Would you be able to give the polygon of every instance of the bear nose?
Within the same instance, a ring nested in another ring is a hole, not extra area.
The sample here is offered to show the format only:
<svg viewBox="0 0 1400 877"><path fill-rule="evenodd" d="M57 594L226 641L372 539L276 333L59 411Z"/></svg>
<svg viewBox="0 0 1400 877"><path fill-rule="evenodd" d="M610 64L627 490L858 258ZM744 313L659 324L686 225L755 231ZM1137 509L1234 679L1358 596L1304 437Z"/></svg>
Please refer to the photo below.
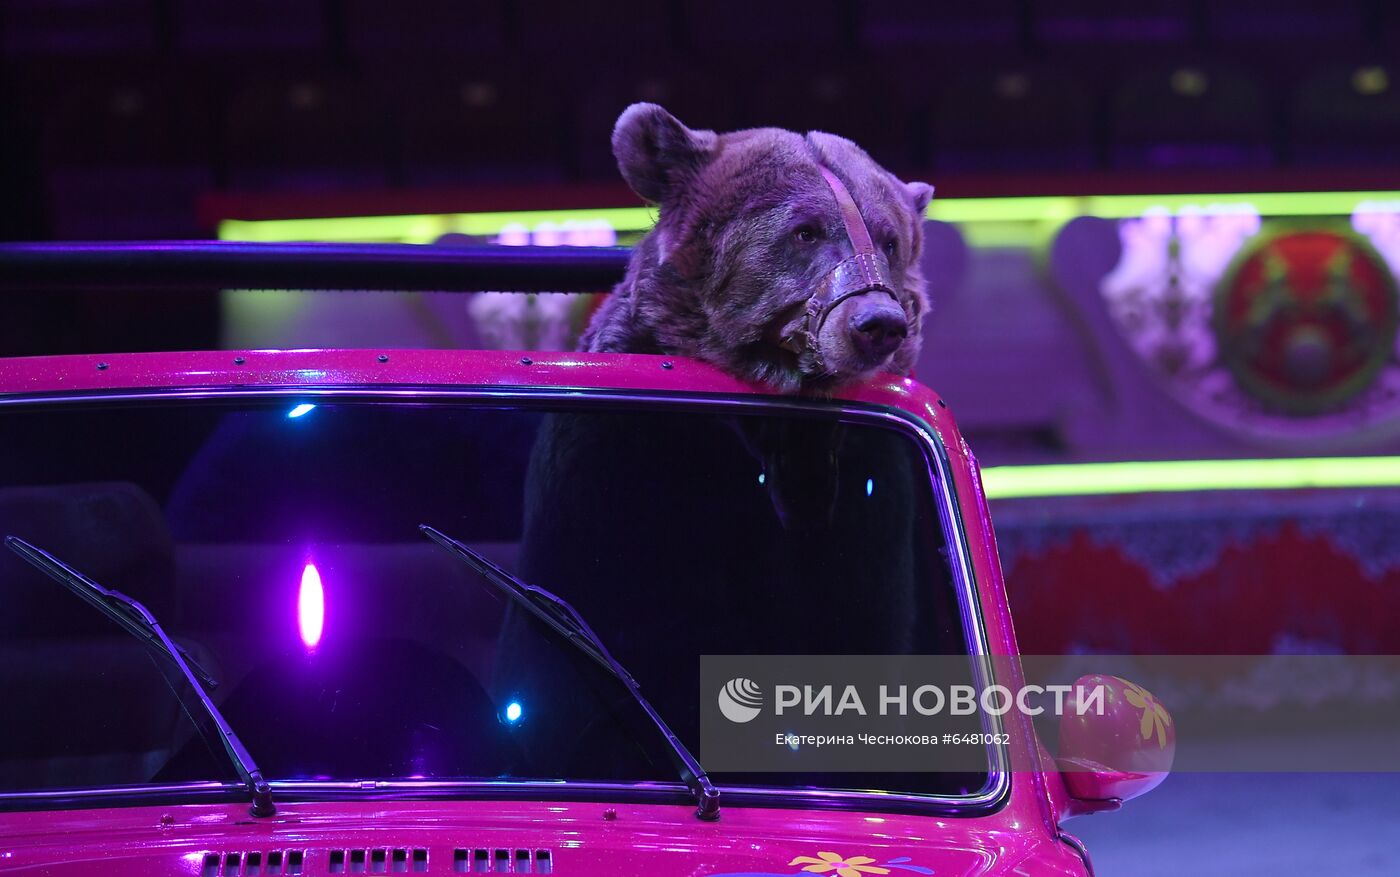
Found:
<svg viewBox="0 0 1400 877"><path fill-rule="evenodd" d="M900 308L886 300L860 307L850 318L850 325L852 342L863 357L871 361L879 360L893 352L904 340L908 331L904 313Z"/></svg>

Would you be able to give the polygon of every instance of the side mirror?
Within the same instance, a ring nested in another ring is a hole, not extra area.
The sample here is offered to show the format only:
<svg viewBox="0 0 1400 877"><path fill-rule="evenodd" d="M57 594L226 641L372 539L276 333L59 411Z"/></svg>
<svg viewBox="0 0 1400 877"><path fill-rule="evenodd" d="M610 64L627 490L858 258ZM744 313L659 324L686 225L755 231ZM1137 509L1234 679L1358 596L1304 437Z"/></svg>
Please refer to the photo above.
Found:
<svg viewBox="0 0 1400 877"><path fill-rule="evenodd" d="M1114 808L1122 802L1144 794L1163 782L1171 768L1175 751L1175 727L1169 712L1145 689L1120 677L1095 674L1078 678L1060 720L1058 767L1077 813ZM1081 693L1089 709L1080 715ZM1102 697L1101 711L1095 698Z"/></svg>

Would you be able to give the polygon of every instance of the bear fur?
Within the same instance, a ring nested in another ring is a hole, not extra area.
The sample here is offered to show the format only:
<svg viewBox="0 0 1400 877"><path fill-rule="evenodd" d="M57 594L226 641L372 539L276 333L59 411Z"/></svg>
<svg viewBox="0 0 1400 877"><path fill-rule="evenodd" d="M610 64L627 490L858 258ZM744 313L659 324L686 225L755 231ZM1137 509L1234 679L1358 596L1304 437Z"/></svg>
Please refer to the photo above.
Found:
<svg viewBox="0 0 1400 877"><path fill-rule="evenodd" d="M619 118L611 140L621 174L639 196L660 206L658 221L635 249L627 275L597 312L580 342L582 350L679 355L706 361L740 377L784 391L827 390L882 370L907 375L919 354L921 321L928 308L919 262L923 241L923 216L934 190L927 184L901 182L850 141L832 134L764 128L719 134L706 130L691 130L658 105L641 103L630 106ZM903 339L892 352L863 357L846 336L852 310L873 296L890 308L890 297L874 292L847 300L834 309L819 340L820 351L796 353L778 343L794 329L814 288L835 265L853 254L835 196L819 172L819 162L837 175L851 192L876 247L888 262L903 320Z"/></svg>
<svg viewBox="0 0 1400 877"><path fill-rule="evenodd" d="M913 453L894 453L884 430L848 428L838 412L800 416L561 410L544 417L530 457L518 575L558 594L580 610L679 735L693 743L699 732L699 655L770 652L935 653L961 628L954 590L929 586L952 573L921 539L933 509L915 490L923 460ZM920 322L927 309L919 260L930 186L900 182L847 139L766 128L724 134L690 130L657 105L637 104L621 114L612 141L622 175L639 195L660 206L658 222L636 247L626 277L605 300L580 343L585 350L688 356L781 391L819 394L881 370L907 374L919 353ZM528 758L565 762L601 777L618 749L613 717L632 709L597 710L572 693L599 675L576 655L541 648L539 624L512 607L504 624L491 687L500 701L527 692L537 714L549 708ZM894 298L879 292L853 296L831 310L820 356L792 352L782 345L822 278L853 253L837 201L818 166L835 173L850 191L896 286ZM903 320L898 347L864 360L838 331L858 309L874 305Z"/></svg>

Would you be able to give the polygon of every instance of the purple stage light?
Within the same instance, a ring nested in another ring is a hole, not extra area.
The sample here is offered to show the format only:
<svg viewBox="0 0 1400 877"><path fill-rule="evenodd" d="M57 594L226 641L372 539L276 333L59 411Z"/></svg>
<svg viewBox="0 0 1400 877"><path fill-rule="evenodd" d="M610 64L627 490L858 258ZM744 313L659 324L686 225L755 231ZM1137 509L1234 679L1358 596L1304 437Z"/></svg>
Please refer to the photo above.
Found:
<svg viewBox="0 0 1400 877"><path fill-rule="evenodd" d="M314 650L320 642L323 633L325 609L324 598L324 591L320 574L314 563L307 562L302 572L298 597L297 615L301 639L308 650Z"/></svg>

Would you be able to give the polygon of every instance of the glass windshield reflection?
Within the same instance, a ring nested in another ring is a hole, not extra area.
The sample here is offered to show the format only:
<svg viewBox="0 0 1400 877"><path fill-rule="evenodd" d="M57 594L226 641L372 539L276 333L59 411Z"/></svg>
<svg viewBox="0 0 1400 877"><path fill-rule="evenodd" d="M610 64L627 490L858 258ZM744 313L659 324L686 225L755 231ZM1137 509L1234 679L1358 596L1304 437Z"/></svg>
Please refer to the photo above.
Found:
<svg viewBox="0 0 1400 877"><path fill-rule="evenodd" d="M475 573L419 534L425 520L452 532L522 579L558 593L582 613L688 747L698 748L701 654L963 654L967 650L925 450L910 434L837 412L736 413L727 409L561 408L321 400L271 403L184 400L0 410L0 529L55 550L81 572L139 599L161 618L173 638L221 680L214 699L269 778L276 780L559 780L675 783L671 755L620 683L475 579ZM179 687L134 642L15 558L0 557L0 590L11 610L0 626L6 700L34 720L0 730L0 791L98 787L229 778L181 706ZM986 775L716 775L716 782L964 794L978 789Z"/></svg>

